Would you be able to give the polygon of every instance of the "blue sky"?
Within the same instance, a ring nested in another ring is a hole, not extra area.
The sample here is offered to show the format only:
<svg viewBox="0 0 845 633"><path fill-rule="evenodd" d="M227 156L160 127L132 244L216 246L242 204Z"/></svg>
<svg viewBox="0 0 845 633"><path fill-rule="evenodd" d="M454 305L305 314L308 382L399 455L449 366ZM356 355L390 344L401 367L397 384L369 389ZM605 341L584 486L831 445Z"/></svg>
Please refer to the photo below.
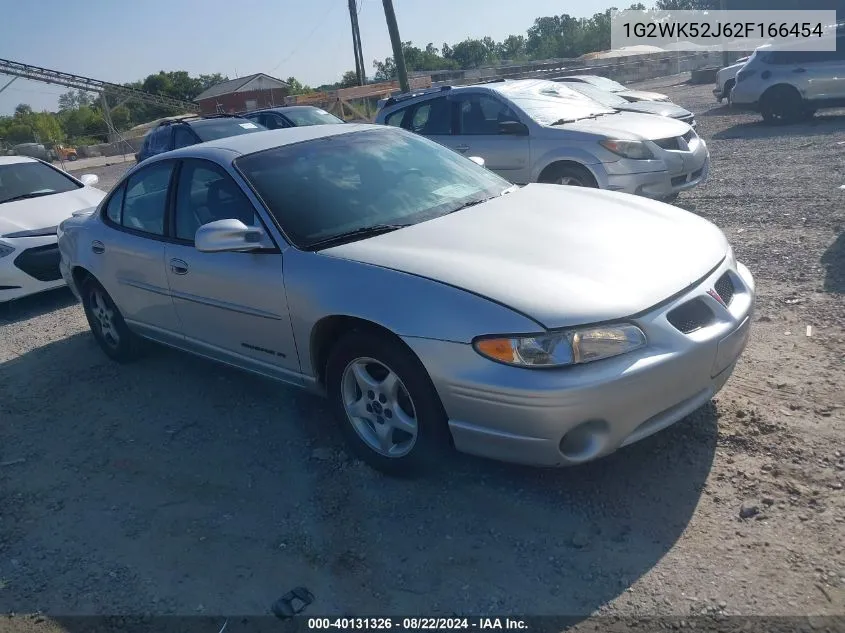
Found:
<svg viewBox="0 0 845 633"><path fill-rule="evenodd" d="M338 80L344 71L354 68L347 0L242 0L236 2L217 0L87 0L78 3L65 0L38 0L31 2L8 2L0 29L0 58L120 83L140 79L159 70L186 70L192 74L220 72L231 78L261 71L284 79L292 75L313 86ZM578 17L588 17L611 6L631 3L608 0L582 0L575 2L539 0L394 0L401 37L418 45L453 43L468 37L491 36L499 40L510 34L524 34L536 17L565 13ZM361 37L368 75L373 74L372 61L392 54L381 0L359 0ZM0 95L0 115L10 114L19 102L29 103L35 110L55 109L57 96L65 91L63 87L18 79ZM0 88L10 78L0 74Z"/></svg>

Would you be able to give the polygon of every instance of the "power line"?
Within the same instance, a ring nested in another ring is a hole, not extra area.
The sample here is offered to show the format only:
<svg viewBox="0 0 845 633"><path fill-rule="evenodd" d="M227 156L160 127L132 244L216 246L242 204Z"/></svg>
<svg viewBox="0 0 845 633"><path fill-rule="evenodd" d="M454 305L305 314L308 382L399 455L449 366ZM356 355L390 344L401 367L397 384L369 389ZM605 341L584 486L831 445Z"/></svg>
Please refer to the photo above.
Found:
<svg viewBox="0 0 845 633"><path fill-rule="evenodd" d="M281 65L289 60L298 50L304 44L310 39L319 27L323 24L335 7L337 3L333 0L332 0L327 10L321 18L314 26L305 38L298 43L287 57L282 60L268 72L270 74L274 73Z"/></svg>

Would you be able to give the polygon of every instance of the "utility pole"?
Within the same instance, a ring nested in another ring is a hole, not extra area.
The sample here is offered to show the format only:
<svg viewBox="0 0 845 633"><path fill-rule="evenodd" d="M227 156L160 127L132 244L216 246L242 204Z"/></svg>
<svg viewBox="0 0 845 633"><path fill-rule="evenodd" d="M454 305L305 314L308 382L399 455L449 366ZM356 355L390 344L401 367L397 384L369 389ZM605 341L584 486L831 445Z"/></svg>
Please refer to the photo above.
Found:
<svg viewBox="0 0 845 633"><path fill-rule="evenodd" d="M410 90L402 47L402 43L400 37L394 9L392 0L383 0L383 4L390 37L394 54L394 58L401 90L408 93Z"/></svg>
<svg viewBox="0 0 845 633"><path fill-rule="evenodd" d="M723 50L722 55L722 62L723 66L727 66L731 64L730 57L730 52L726 50ZM720 0L720 7L721 11L727 11L727 0Z"/></svg>
<svg viewBox="0 0 845 633"><path fill-rule="evenodd" d="M361 61L358 53L359 35L357 27L357 4L356 0L348 0L348 7L350 15L350 19L352 34L353 50L355 61L355 69L358 85L363 85Z"/></svg>
<svg viewBox="0 0 845 633"><path fill-rule="evenodd" d="M358 21L357 0L348 0L353 41L353 50L355 58L355 67L358 84L362 87L366 82L366 72L362 53L360 31Z"/></svg>

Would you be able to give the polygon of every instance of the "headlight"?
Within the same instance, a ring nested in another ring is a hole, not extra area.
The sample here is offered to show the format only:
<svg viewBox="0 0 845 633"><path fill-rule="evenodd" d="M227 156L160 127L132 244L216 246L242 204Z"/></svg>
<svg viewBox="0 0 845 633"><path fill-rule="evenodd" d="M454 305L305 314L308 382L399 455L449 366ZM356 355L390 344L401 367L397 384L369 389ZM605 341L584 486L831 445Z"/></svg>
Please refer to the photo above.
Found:
<svg viewBox="0 0 845 633"><path fill-rule="evenodd" d="M10 245L4 242L0 241L0 258L6 257L16 250Z"/></svg>
<svg viewBox="0 0 845 633"><path fill-rule="evenodd" d="M511 365L526 367L558 367L589 362L615 356L636 350L646 344L646 336L638 327L628 324L612 324L610 325L581 328L560 332L521 337L483 337L475 340L472 344L478 353L490 359Z"/></svg>
<svg viewBox="0 0 845 633"><path fill-rule="evenodd" d="M650 159L655 157L650 149L641 141L617 140L607 139L599 142L603 147L613 153L626 158L633 159Z"/></svg>

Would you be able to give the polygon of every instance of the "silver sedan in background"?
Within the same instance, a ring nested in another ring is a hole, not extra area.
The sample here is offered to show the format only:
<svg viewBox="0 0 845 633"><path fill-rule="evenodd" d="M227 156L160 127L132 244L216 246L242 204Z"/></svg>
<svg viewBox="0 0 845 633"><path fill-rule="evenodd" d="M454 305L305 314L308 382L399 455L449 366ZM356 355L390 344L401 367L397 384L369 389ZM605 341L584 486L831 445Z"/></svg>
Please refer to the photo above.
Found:
<svg viewBox="0 0 845 633"><path fill-rule="evenodd" d="M749 270L737 262L723 233L708 221L672 206L624 194L543 184L518 188L464 157L418 135L385 126L343 124L277 130L221 139L156 156L130 170L94 213L62 222L59 238L62 273L83 304L92 332L105 353L120 362L137 356L146 338L328 396L343 433L357 454L374 467L396 474L432 465L447 447L492 458L545 466L576 465L610 453L674 423L708 401L727 381L747 340L755 285Z"/></svg>

